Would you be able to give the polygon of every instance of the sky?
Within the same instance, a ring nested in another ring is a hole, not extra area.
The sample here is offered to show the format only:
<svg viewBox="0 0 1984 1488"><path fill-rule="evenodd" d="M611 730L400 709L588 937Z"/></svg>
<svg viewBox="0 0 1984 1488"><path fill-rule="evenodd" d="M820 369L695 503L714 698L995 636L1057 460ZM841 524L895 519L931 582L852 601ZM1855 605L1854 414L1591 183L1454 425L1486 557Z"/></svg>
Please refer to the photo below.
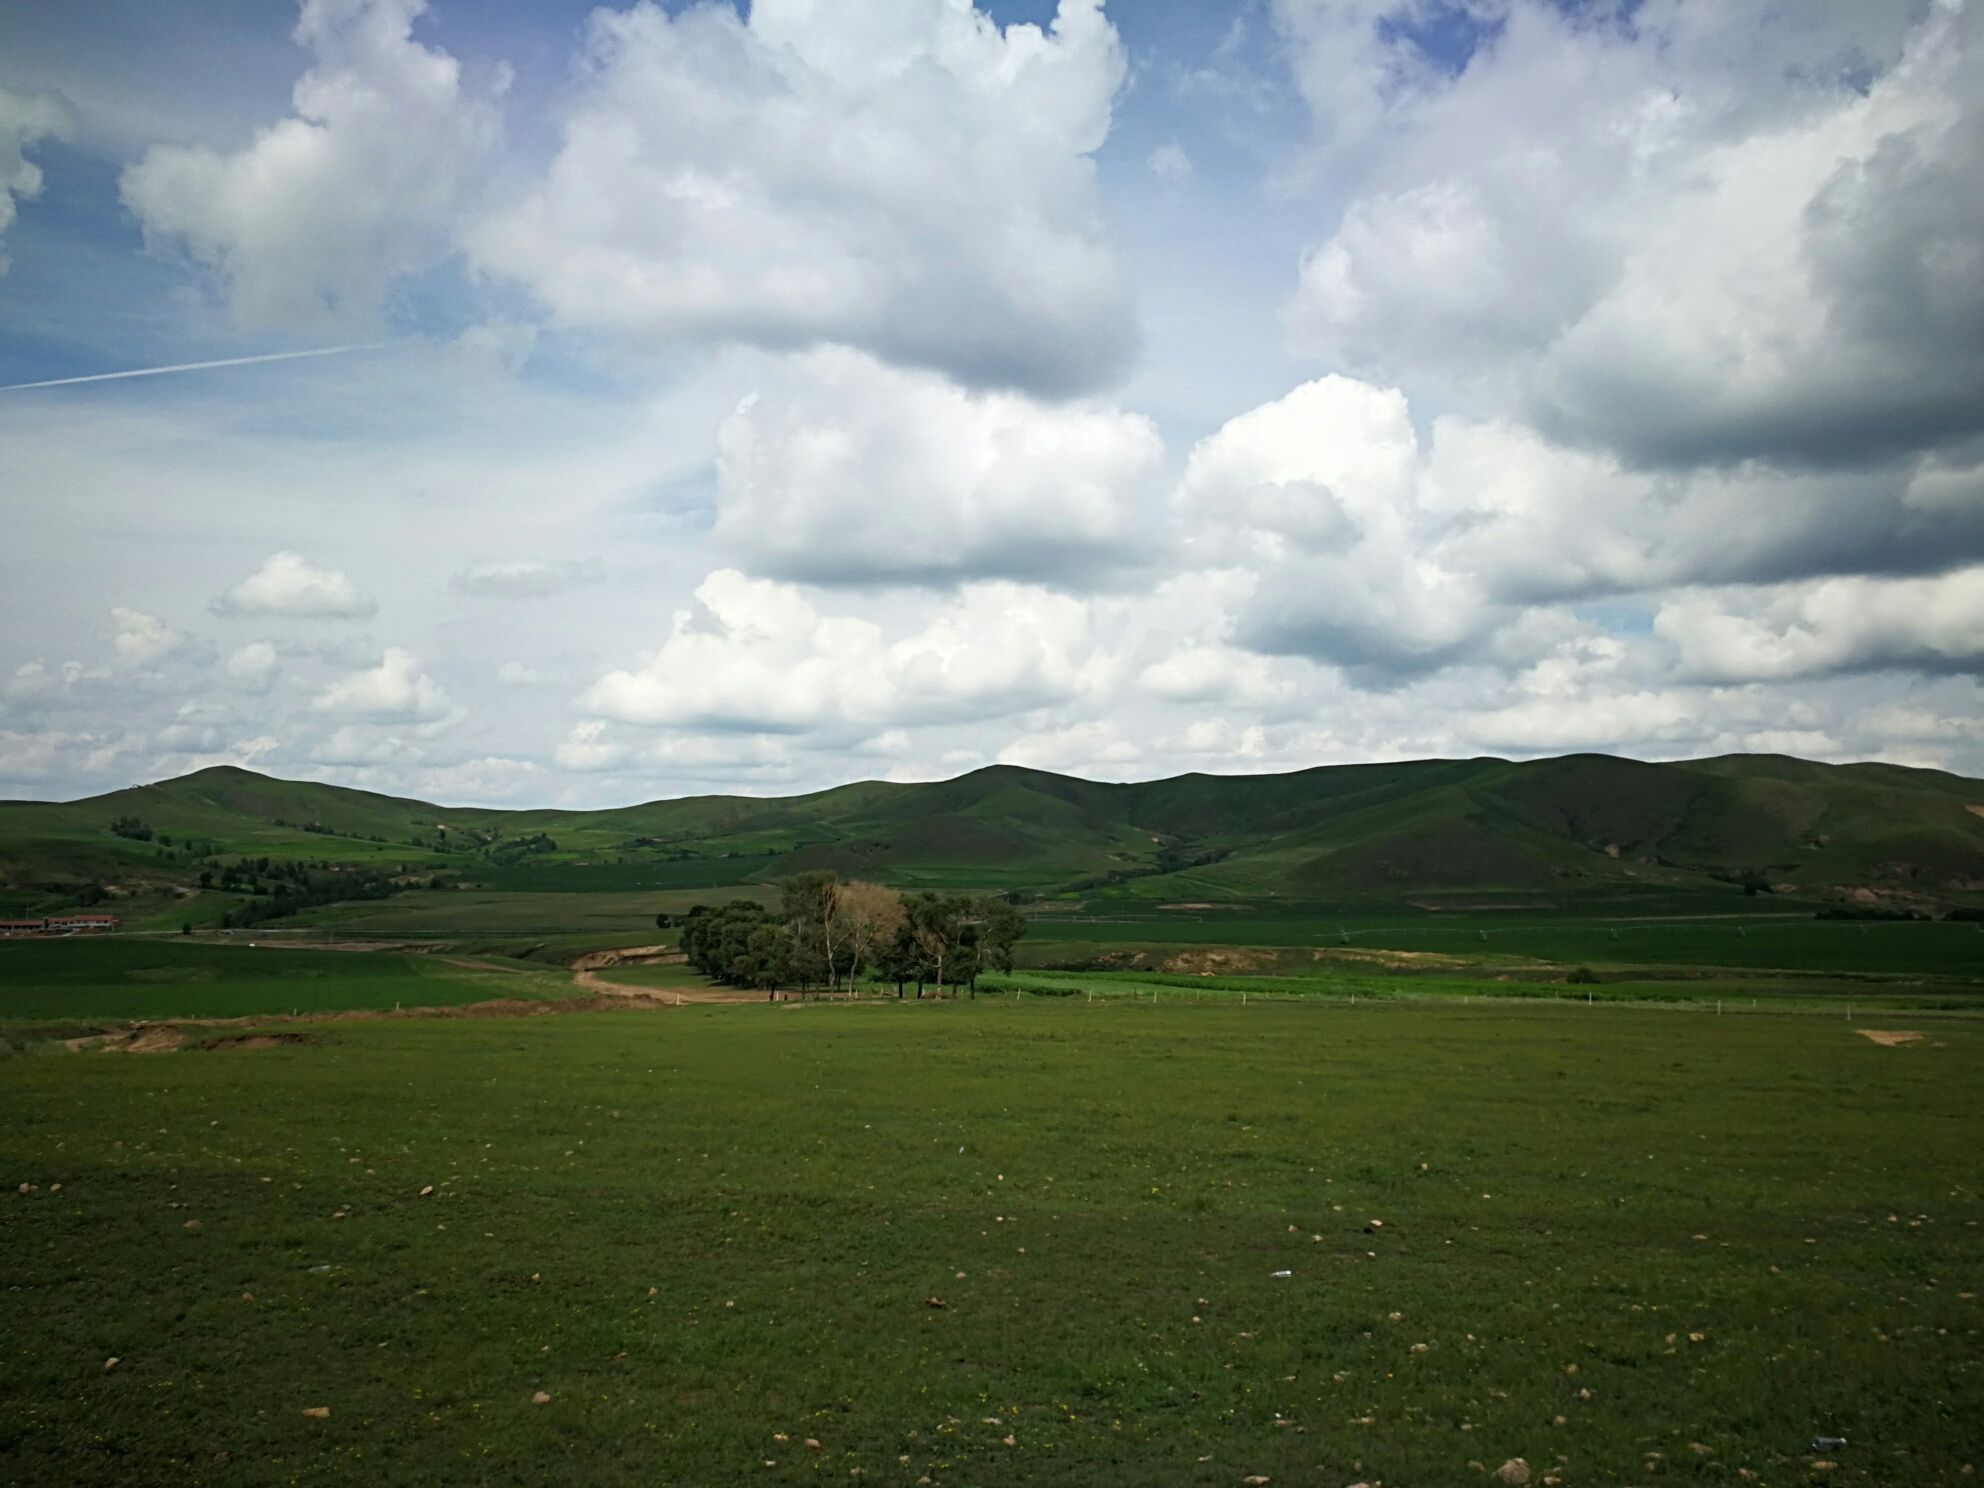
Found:
<svg viewBox="0 0 1984 1488"><path fill-rule="evenodd" d="M0 796L68 799L222 763L450 803L585 807L700 793L785 794L861 779L935 780L999 761L1117 781L1387 759L1607 751L1651 760L1761 751L1984 771L1984 2L1955 0L777 0L587 5L556 0L0 0Z"/></svg>

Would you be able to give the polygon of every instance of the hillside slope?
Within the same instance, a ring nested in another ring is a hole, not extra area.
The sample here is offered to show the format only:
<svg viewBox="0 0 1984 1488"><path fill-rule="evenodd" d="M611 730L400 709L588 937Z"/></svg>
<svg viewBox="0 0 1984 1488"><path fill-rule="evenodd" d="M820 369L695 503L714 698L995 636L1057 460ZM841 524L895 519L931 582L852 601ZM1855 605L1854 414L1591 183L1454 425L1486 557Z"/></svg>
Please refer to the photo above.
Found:
<svg viewBox="0 0 1984 1488"><path fill-rule="evenodd" d="M1984 902L1984 781L1886 765L1831 766L1769 755L1657 764L1585 755L1517 763L1486 758L1327 767L1270 776L1189 775L1141 784L1104 784L1002 765L931 784L859 783L792 798L697 797L590 812L454 808L224 767L72 803L0 803L0 890L16 905L93 881L120 892L192 883L199 870L246 858L292 859L504 889L637 889L667 873L702 884L762 882L811 866L901 883L1134 899L1417 905L1771 892L1825 900L1926 907Z"/></svg>

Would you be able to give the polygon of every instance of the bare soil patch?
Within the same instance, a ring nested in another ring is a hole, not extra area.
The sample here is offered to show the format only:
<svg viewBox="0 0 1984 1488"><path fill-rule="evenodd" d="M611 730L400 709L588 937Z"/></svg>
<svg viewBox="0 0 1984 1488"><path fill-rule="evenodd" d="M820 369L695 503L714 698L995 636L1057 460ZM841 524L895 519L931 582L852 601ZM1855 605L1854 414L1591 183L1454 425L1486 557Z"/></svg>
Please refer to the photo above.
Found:
<svg viewBox="0 0 1984 1488"><path fill-rule="evenodd" d="M123 1045L125 1052L136 1053L153 1053L170 1051L181 1047L188 1041L186 1035L177 1028L145 1028L137 1032Z"/></svg>
<svg viewBox="0 0 1984 1488"><path fill-rule="evenodd" d="M1374 948L1341 947L1324 947L1311 952L1314 961L1329 961L1397 969L1404 968L1459 970L1471 967L1477 964L1469 959L1441 953L1408 951Z"/></svg>
<svg viewBox="0 0 1984 1488"><path fill-rule="evenodd" d="M1915 1031L1888 1031L1865 1029L1855 1029L1856 1033L1872 1042L1885 1047L1903 1046L1924 1041L1925 1035Z"/></svg>
<svg viewBox="0 0 1984 1488"><path fill-rule="evenodd" d="M255 1050L321 1043L321 1037L313 1034L290 1032L276 1032L263 1034L224 1036L203 1040L195 1046L200 1051L213 1051Z"/></svg>
<svg viewBox="0 0 1984 1488"><path fill-rule="evenodd" d="M1174 973L1211 975L1222 974L1243 974L1262 971L1272 966L1276 958L1275 952L1222 948L1204 948L1179 952L1161 962L1161 970Z"/></svg>
<svg viewBox="0 0 1984 1488"><path fill-rule="evenodd" d="M187 1034L177 1028L168 1026L115 1026L90 1034L65 1038L59 1041L72 1052L109 1051L135 1053L157 1053L178 1049L188 1042Z"/></svg>

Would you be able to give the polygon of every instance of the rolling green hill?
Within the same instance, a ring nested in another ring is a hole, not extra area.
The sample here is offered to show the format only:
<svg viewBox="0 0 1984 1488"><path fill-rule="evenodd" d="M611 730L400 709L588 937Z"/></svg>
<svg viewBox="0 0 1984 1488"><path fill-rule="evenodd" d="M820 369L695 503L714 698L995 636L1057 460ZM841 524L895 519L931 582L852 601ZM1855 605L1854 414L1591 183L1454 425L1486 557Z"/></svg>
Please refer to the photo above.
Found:
<svg viewBox="0 0 1984 1488"><path fill-rule="evenodd" d="M908 886L964 887L1132 903L1571 908L1584 901L1688 902L1750 894L1923 910L1984 903L1984 781L1886 765L1830 766L1768 755L1661 764L1587 755L1516 763L1489 758L1325 767L1276 776L1189 775L1141 784L1104 784L1001 765L932 784L859 783L792 798L700 797L588 812L454 808L224 767L71 803L0 802L0 914L70 903L90 886L182 913L200 876L259 859L305 861L328 882L385 876L396 884L560 893L760 884L816 866Z"/></svg>

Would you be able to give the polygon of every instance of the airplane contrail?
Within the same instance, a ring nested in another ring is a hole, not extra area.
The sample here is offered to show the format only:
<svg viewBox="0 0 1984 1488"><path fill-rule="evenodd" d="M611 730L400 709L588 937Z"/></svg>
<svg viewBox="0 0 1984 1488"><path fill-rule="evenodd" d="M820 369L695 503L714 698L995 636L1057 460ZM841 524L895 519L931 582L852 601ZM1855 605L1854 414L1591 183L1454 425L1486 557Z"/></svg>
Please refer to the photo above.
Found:
<svg viewBox="0 0 1984 1488"><path fill-rule="evenodd" d="M108 381L297 359L319 357L380 348L388 343L365 343L204 361L86 375L0 386L0 392L6 392Z"/></svg>

